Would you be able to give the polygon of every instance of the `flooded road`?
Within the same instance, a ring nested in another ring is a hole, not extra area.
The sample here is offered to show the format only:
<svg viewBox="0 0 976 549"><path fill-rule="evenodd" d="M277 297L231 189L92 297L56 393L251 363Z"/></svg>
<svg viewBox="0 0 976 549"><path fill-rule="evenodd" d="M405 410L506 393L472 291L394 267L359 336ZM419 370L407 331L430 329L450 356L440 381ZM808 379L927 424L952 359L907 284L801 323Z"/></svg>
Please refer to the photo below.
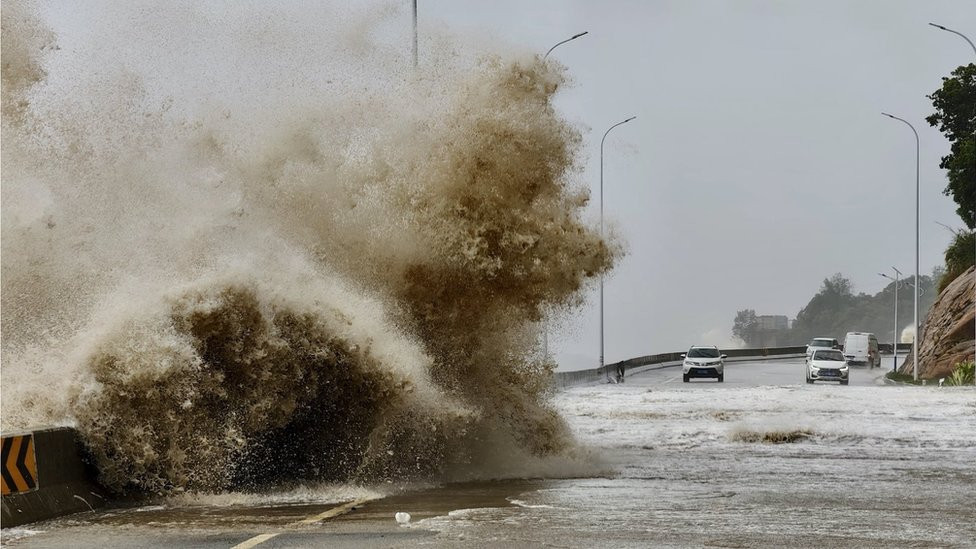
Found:
<svg viewBox="0 0 976 549"><path fill-rule="evenodd" d="M4 530L5 545L12 547L237 547L362 547L424 546L429 547L650 547L973 547L976 541L976 397L973 388L952 388L883 386L881 370L854 369L850 386L804 384L801 360L728 364L724 384L704 380L683 384L676 368L639 373L622 385L576 386L554 397L579 439L603 459L608 473L600 477L475 483L439 487L314 489L278 499L200 504L172 504L85 515L35 525L28 530ZM345 512L319 522L307 520L353 500L366 500ZM393 516L400 511L413 515L408 525L398 525Z"/></svg>

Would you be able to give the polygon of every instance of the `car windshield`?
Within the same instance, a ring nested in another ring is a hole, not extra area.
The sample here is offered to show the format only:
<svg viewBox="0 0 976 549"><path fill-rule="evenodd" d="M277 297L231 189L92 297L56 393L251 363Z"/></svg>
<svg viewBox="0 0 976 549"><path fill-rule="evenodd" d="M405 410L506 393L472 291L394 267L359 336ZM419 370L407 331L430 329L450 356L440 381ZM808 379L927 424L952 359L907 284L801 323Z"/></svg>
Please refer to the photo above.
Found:
<svg viewBox="0 0 976 549"><path fill-rule="evenodd" d="M828 339L813 339L810 345L812 347L829 347L833 346L832 340Z"/></svg>
<svg viewBox="0 0 976 549"><path fill-rule="evenodd" d="M691 348L687 355L690 358L719 358L719 353L718 349L714 348Z"/></svg>
<svg viewBox="0 0 976 549"><path fill-rule="evenodd" d="M819 350L814 355L814 360L840 361L844 361L845 359L843 355L840 351L834 350Z"/></svg>

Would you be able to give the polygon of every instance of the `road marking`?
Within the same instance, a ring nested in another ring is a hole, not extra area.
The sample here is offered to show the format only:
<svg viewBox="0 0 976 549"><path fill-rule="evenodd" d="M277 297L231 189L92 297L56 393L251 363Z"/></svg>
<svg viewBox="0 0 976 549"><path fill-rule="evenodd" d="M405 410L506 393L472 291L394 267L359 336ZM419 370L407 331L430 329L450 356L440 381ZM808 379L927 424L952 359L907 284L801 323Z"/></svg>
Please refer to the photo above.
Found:
<svg viewBox="0 0 976 549"><path fill-rule="evenodd" d="M316 515L308 517L302 520L288 524L286 527L292 527L313 524L332 518L346 514L368 502L370 498L362 498L338 506ZM275 537L281 533L261 534L253 537L237 545L230 548L232 549L250 549Z"/></svg>
<svg viewBox="0 0 976 549"><path fill-rule="evenodd" d="M312 524L331 518L333 518L345 514L366 503L369 499L359 499L328 510L319 514L288 525L293 526Z"/></svg>
<svg viewBox="0 0 976 549"><path fill-rule="evenodd" d="M278 535L277 533L273 534L262 534L249 539L239 544L232 547L231 549L249 549L258 545Z"/></svg>

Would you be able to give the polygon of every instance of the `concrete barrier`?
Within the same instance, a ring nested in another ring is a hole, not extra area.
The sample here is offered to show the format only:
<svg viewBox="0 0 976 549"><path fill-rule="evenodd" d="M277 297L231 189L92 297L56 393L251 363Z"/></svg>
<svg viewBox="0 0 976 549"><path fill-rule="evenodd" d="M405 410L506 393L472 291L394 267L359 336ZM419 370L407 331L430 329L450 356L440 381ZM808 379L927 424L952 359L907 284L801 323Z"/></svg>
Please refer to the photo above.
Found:
<svg viewBox="0 0 976 549"><path fill-rule="evenodd" d="M2 441L3 492L2 497L2 527L6 528L79 512L93 510L106 504L109 493L95 482L96 472L83 461L84 451L76 431L70 428L45 428L29 431L7 432L0 434Z"/></svg>
<svg viewBox="0 0 976 549"><path fill-rule="evenodd" d="M682 362L682 355L683 351L637 357L606 365L602 368L565 372L555 372L553 382L555 388L560 389L584 383L599 381L607 379L607 371L610 378L614 378L618 367L622 366L626 375L630 375L653 369L657 369L680 366ZM789 347L739 349L725 350L721 352L729 357L725 361L730 362L783 358L793 358L805 356L806 346L791 346Z"/></svg>

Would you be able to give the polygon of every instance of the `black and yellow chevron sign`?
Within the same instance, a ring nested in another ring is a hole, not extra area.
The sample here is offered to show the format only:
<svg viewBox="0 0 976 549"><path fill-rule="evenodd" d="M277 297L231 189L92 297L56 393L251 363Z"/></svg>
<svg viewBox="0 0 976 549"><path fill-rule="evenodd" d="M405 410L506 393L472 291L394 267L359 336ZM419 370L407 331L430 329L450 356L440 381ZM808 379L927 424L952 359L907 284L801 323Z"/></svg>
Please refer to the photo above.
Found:
<svg viewBox="0 0 976 549"><path fill-rule="evenodd" d="M2 438L2 495L6 495L32 491L37 488L37 470L33 439L33 435L19 435Z"/></svg>

